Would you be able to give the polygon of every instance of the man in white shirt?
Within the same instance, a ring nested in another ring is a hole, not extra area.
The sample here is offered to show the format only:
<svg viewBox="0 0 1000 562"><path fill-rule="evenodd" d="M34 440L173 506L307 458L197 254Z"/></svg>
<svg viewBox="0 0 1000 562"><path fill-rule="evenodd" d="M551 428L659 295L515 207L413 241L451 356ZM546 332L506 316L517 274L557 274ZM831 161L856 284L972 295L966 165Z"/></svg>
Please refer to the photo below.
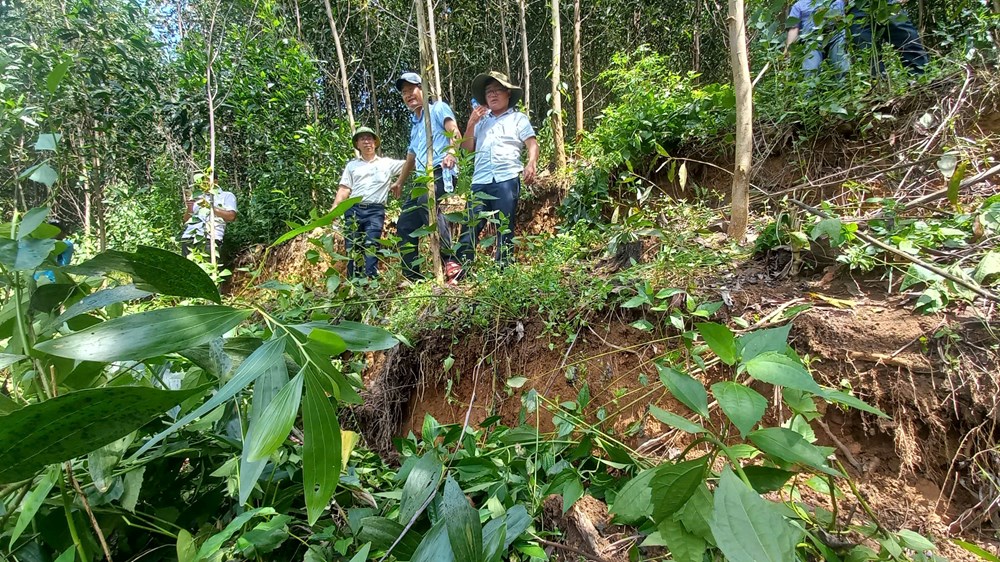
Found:
<svg viewBox="0 0 1000 562"><path fill-rule="evenodd" d="M187 201L184 219L186 227L181 237L182 255L187 256L192 248L197 248L212 258L218 259L220 247L222 243L227 223L235 221L237 216L237 202L234 193L216 188ZM214 246L215 253L211 252Z"/></svg>
<svg viewBox="0 0 1000 562"><path fill-rule="evenodd" d="M496 260L503 266L509 262L521 185L520 177L522 173L526 184L534 183L539 152L539 146L528 117L516 109L516 105L523 95L522 89L510 82L505 74L490 72L476 76L471 89L476 100L482 102L471 114L462 143L463 149L475 152L474 169L472 184L473 197L468 204L470 225L463 226L458 253L463 264L468 264L474 258L476 245L484 224L482 213L493 212L499 214ZM528 152L527 163L522 165L521 154L526 147Z"/></svg>
<svg viewBox="0 0 1000 562"><path fill-rule="evenodd" d="M356 270L357 252L360 248L364 253L365 275L370 279L378 275L378 258L375 253L384 225L386 200L392 180L400 174L406 161L377 156L376 152L380 145L380 139L374 131L367 127L360 127L351 139L360 156L349 161L342 175L334 206L338 205L350 197L361 197L362 201L349 208L344 215L344 232L346 251L348 255L347 276L353 278Z"/></svg>

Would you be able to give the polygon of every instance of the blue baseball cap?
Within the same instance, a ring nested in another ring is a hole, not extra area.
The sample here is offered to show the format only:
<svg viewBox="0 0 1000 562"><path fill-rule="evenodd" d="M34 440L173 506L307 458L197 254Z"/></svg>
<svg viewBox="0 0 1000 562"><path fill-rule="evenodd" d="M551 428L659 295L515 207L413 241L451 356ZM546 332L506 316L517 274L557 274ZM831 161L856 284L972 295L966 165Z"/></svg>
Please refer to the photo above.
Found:
<svg viewBox="0 0 1000 562"><path fill-rule="evenodd" d="M399 79L396 80L395 85L398 91L402 91L404 84L407 83L413 84L418 86L422 84L421 76L413 72L406 72L401 75Z"/></svg>

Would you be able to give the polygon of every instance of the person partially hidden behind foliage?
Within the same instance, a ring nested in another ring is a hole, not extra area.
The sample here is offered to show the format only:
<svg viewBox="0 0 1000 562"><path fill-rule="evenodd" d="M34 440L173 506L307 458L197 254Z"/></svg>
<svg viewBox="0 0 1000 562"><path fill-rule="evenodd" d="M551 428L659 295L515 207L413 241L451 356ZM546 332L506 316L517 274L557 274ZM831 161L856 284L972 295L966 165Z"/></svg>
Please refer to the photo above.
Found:
<svg viewBox="0 0 1000 562"><path fill-rule="evenodd" d="M463 228L460 239L459 256L464 265L473 260L478 239L484 225L483 213L493 212L499 220L495 258L502 266L509 263L516 221L517 208L520 192L522 171L525 183L530 185L535 181L539 149L534 130L527 116L515 108L523 96L523 90L510 82L506 75L497 71L477 75L472 84L473 99L484 101L483 105L473 108L461 146L466 150L475 152L472 186L473 196L468 203L469 220ZM522 164L521 155L527 147L527 162Z"/></svg>
<svg viewBox="0 0 1000 562"><path fill-rule="evenodd" d="M929 63L929 56L921 41L919 32L909 19L899 0L853 0L850 11L852 19L851 32L854 44L860 51L872 49L872 73L881 75L885 73L885 67L880 52L882 44L887 40L897 50L904 65L915 74L923 74L925 66Z"/></svg>
<svg viewBox="0 0 1000 562"><path fill-rule="evenodd" d="M220 247L222 243L227 223L235 221L237 217L237 200L233 193L216 187L206 191L195 197L186 201L184 220L186 225L181 238L181 245L182 253L186 258L192 249L197 249L210 257L214 239L215 258L218 259Z"/></svg>
<svg viewBox="0 0 1000 562"><path fill-rule="evenodd" d="M369 127L360 127L353 136L352 141L360 156L349 161L345 166L334 203L335 207L350 197L361 197L361 201L348 209L344 215L344 234L346 250L348 256L347 275L352 278L356 275L358 249L364 252L364 272L367 277L374 278L378 273L378 258L375 251L382 234L385 218L385 205L392 180L402 172L406 161L377 156L376 152L380 146L380 137Z"/></svg>
<svg viewBox="0 0 1000 562"><path fill-rule="evenodd" d="M797 0L792 6L786 21L787 35L785 53L787 54L792 44L801 38L805 44L805 57L802 64L802 70L808 76L814 75L819 69L825 59L843 76L849 69L849 62L846 50L846 33L841 25L845 12L844 0Z"/></svg>
<svg viewBox="0 0 1000 562"><path fill-rule="evenodd" d="M448 104L440 100L429 104L429 116L423 115L423 95L421 78L417 73L406 72L394 83L401 94L404 103L412 113L410 139L405 164L398 180L391 186L394 197L401 197L403 186L414 169L421 175L426 175L428 142L432 145L433 156L432 169L435 183L436 201L440 202L446 192L443 174L447 170L449 174L456 170L455 146L462 138L453 112ZM404 200L402 212L397 222L397 232L400 238L400 251L404 275L410 282L423 278L418 266L414 263L418 255L419 237L414 234L429 224L426 192L414 198L412 193ZM451 258L451 237L447 221L439 204L436 210L441 255L447 277L452 280L461 267ZM431 139L427 139L424 118L429 118L431 123Z"/></svg>

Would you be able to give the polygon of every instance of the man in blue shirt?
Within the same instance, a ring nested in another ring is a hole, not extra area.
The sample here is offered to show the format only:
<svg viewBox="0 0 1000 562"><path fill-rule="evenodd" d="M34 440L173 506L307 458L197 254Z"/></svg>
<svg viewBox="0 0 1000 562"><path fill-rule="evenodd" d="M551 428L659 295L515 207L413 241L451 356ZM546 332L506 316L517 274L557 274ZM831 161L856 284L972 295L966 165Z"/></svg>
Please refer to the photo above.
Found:
<svg viewBox="0 0 1000 562"><path fill-rule="evenodd" d="M421 175L426 175L428 141L424 122L422 81L418 73L406 72L396 82L396 87L400 91L403 101L413 114L407 157L398 180L392 186L392 194L399 199L405 182L414 169ZM433 171L437 202L446 194L442 170L454 171L456 166L455 147L461 140L461 135L453 112L448 104L440 100L429 104L429 110L432 132L431 139L433 154ZM400 250L404 276L411 281L423 278L418 265L413 264L418 254L419 238L412 234L428 224L427 193L415 198L411 195L404 201L402 212L397 222L397 232L402 241ZM442 260L450 277L458 271L458 264L447 258L451 253L451 237L447 221L439 205L436 210Z"/></svg>
<svg viewBox="0 0 1000 562"><path fill-rule="evenodd" d="M922 74L929 61L929 57L921 41L918 31L908 18L899 0L853 0L850 11L852 18L851 32L854 43L860 51L873 48L873 73L884 74L885 68L879 52L882 44L887 39L899 52L902 62L913 74Z"/></svg>
<svg viewBox="0 0 1000 562"><path fill-rule="evenodd" d="M474 99L485 102L472 111L461 146L466 150L475 152L474 171L472 182L473 198L468 202L469 224L462 228L458 255L465 265L474 259L476 245L484 224L483 213L499 214L496 261L505 266L509 261L515 226L520 189L520 176L523 171L525 184L534 183L539 152L539 146L528 117L516 109L516 104L523 96L522 89L511 83L505 74L496 72L477 75L472 84ZM522 165L521 155L524 148L528 150L527 164Z"/></svg>
<svg viewBox="0 0 1000 562"><path fill-rule="evenodd" d="M807 44L802 69L807 76L815 75L824 59L826 60L843 75L849 70L849 64L846 52L846 32L842 29L838 29L838 24L844 17L845 11L844 0L798 0L792 5L787 22L788 31L785 52L787 53L791 45L801 37Z"/></svg>

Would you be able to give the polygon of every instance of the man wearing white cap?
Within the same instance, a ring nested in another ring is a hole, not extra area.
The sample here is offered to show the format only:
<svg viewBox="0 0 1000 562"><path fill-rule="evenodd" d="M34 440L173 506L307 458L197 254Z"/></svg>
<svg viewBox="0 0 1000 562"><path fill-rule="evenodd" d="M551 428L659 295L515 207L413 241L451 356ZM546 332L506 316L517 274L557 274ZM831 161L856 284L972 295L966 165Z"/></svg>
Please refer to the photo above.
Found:
<svg viewBox="0 0 1000 562"><path fill-rule="evenodd" d="M415 168L420 175L426 175L428 141L433 148L433 171L438 202L445 194L443 170L453 171L456 165L455 148L462 138L453 112L448 104L441 100L428 104L432 134L429 142L424 123L422 81L418 73L406 72L395 83L408 109L412 112L410 139L406 160L399 178L392 188L393 195L400 197L405 181ZM419 240L414 233L428 224L427 193L415 198L411 196L405 200L402 212L397 222L397 232L401 240L401 256L404 276L410 281L423 278L415 262ZM436 210L438 231L441 239L441 253L447 275L452 278L460 269L455 261L449 258L451 252L451 238L447 221L439 206Z"/></svg>

